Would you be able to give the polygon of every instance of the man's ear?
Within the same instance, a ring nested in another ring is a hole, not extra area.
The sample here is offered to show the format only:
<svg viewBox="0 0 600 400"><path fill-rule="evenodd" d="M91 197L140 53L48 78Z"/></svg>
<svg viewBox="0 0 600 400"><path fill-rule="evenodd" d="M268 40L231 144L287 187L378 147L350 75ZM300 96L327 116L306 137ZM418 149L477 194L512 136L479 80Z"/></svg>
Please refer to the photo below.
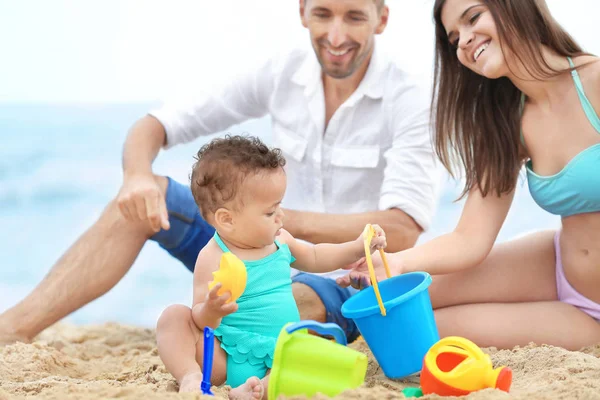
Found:
<svg viewBox="0 0 600 400"><path fill-rule="evenodd" d="M233 215L231 211L225 208L219 208L214 215L215 229L216 227L219 231L226 232L231 232L234 227L234 220Z"/></svg>
<svg viewBox="0 0 600 400"><path fill-rule="evenodd" d="M389 7L385 4L381 9L381 10L378 16L379 20L378 26L377 27L375 31L376 34L380 34L383 33L388 23L389 15Z"/></svg>
<svg viewBox="0 0 600 400"><path fill-rule="evenodd" d="M299 0L299 9L302 26L303 25L306 29L307 25L307 24L305 16L306 2L308 0Z"/></svg>

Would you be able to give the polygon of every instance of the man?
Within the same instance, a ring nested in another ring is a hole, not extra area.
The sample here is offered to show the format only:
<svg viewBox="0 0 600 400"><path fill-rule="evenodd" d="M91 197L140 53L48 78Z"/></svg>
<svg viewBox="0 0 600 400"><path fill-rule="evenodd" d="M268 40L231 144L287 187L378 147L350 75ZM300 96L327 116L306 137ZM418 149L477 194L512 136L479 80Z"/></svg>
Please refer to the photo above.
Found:
<svg viewBox="0 0 600 400"><path fill-rule="evenodd" d="M251 118L271 114L274 145L281 148L287 160L288 192L284 200L286 229L295 237L315 243L348 241L355 238L368 222L380 224L386 232L390 251L398 251L413 246L422 230L428 228L436 200L437 177L429 132L427 93L418 87L407 74L385 58L375 45L375 36L384 32L390 12L383 0L300 0L301 23L309 30L314 52L297 50L282 58L271 59L260 68L229 83L220 93L206 96L188 108L158 110L134 123L125 142L123 158L124 181L117 198L108 205L99 219L59 260L36 289L21 302L0 316L0 342L29 341L43 329L108 291L125 275L147 239L156 241L192 270L199 251L213 235L214 230L201 218L188 186L154 174L151 164L161 149L220 131ZM340 306L353 293L336 285L334 279L310 274L300 274L293 277L293 288L302 318L336 322L344 327L350 341L359 335L355 325L341 316Z"/></svg>

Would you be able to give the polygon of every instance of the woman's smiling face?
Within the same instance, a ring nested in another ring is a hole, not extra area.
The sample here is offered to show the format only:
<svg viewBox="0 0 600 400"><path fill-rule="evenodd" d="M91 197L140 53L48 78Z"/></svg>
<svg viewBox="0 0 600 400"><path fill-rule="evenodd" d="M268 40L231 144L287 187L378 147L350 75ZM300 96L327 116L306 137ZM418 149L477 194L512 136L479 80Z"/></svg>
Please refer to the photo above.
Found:
<svg viewBox="0 0 600 400"><path fill-rule="evenodd" d="M441 13L441 20L450 42L457 50L457 57L461 64L478 74L488 78L493 79L508 75L510 71L497 33L496 24L488 8L483 2L475 0L446 0Z"/></svg>

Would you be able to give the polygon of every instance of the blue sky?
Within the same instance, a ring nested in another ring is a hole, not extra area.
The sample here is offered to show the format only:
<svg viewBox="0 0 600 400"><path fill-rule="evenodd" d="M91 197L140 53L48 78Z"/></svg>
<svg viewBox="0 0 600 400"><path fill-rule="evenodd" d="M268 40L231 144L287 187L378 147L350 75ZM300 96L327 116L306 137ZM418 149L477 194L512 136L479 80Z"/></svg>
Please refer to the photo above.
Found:
<svg viewBox="0 0 600 400"><path fill-rule="evenodd" d="M297 0L42 0L0 0L0 47L2 54L0 65L0 102L123 102L156 100L174 96L196 85L205 87L216 83L266 57L275 50L307 43L307 34L298 21ZM432 28L430 14L431 0L388 0L391 9L390 26L381 38L382 45L408 68L417 71L429 70L431 63ZM560 22L591 52L600 54L600 37L597 19L600 14L600 2L596 0L548 0L551 9Z"/></svg>

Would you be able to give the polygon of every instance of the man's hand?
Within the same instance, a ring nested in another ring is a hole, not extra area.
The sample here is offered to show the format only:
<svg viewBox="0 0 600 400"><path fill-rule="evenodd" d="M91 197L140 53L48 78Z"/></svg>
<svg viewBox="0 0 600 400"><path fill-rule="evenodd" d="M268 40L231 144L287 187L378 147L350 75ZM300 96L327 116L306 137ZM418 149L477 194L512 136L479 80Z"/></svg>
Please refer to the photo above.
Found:
<svg viewBox="0 0 600 400"><path fill-rule="evenodd" d="M120 210L125 219L129 221L144 221L148 220L152 229L157 233L161 229L169 230L170 226L164 195L161 190L153 175L149 174L142 174L126 177L117 198L117 202Z"/></svg>
<svg viewBox="0 0 600 400"><path fill-rule="evenodd" d="M366 258L363 258L345 268L351 271L348 274L337 279L336 282L339 286L346 287L351 286L359 290L371 286L370 277ZM401 253L390 254L386 252L386 257L390 270L391 275L394 276L398 275L402 273L402 264L400 256ZM386 272L379 252L372 255L373 266L377 280L381 281L387 278Z"/></svg>

